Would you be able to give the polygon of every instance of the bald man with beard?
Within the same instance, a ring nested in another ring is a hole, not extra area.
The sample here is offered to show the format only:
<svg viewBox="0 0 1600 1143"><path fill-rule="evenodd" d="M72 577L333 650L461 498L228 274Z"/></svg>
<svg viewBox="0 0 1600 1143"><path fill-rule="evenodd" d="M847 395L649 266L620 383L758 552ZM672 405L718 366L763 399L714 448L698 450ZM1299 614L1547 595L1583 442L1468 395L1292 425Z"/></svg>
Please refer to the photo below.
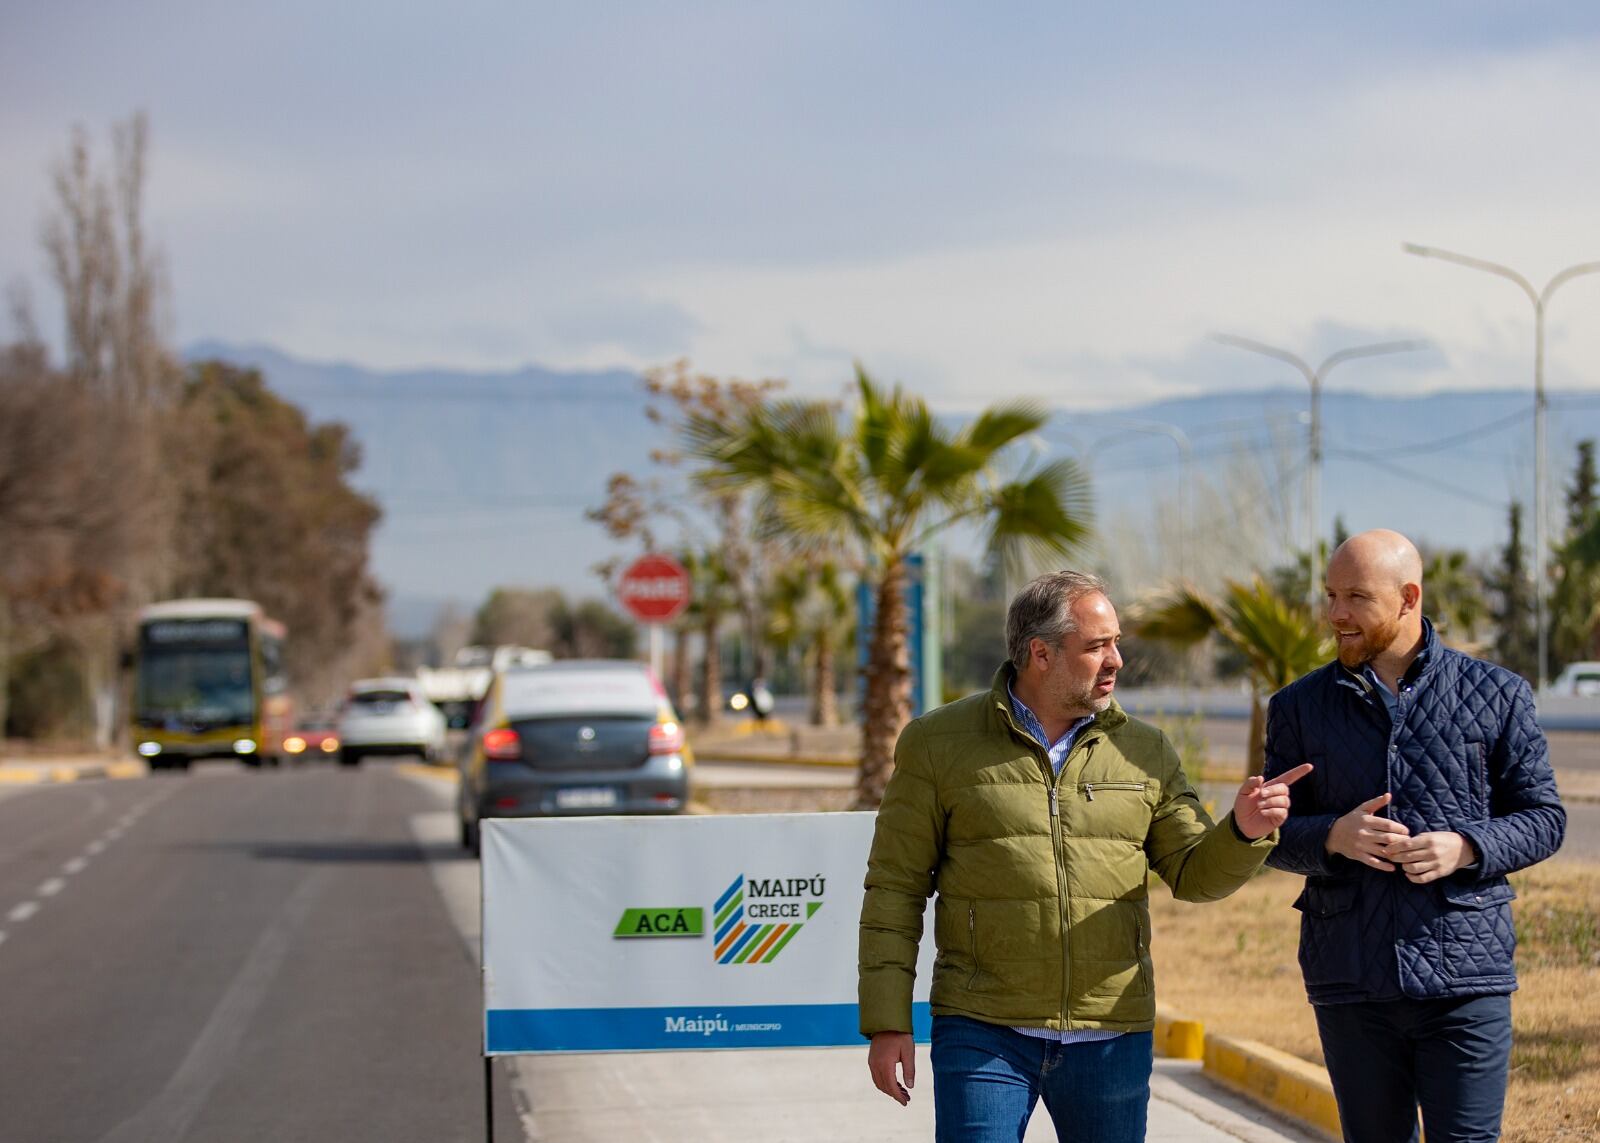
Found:
<svg viewBox="0 0 1600 1143"><path fill-rule="evenodd" d="M1498 1139L1511 1041L1510 994L1516 987L1509 874L1547 858L1562 844L1565 822L1528 682L1510 671L1443 646L1423 612L1422 561L1412 542L1396 532L1381 530L1354 535L1336 550L1326 570L1327 615L1337 643L1337 658L1274 695L1268 709L1266 779L1312 762L1311 775L1290 788L1291 814L1267 863L1307 879L1295 906L1301 913L1299 958L1348 1142L1383 1143L1417 1140L1418 1108L1429 1143Z"/></svg>

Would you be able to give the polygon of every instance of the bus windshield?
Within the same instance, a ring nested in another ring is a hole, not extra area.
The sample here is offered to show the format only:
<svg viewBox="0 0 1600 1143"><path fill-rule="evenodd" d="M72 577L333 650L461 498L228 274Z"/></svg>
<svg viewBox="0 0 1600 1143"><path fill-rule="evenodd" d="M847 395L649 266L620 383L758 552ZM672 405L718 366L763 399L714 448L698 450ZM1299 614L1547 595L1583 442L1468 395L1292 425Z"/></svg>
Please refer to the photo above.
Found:
<svg viewBox="0 0 1600 1143"><path fill-rule="evenodd" d="M142 634L137 708L139 721L148 726L190 725L195 728L247 725L254 721L255 702L248 632L243 623L211 622L150 624Z"/></svg>

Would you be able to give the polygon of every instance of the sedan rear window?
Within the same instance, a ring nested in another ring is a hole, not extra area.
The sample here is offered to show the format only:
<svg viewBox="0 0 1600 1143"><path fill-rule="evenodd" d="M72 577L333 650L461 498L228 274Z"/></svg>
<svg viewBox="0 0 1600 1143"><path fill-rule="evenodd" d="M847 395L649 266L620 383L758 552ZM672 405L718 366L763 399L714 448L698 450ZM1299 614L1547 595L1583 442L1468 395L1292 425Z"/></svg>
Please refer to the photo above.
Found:
<svg viewBox="0 0 1600 1143"><path fill-rule="evenodd" d="M662 697L645 671L628 669L567 671L556 669L536 669L509 673L504 676L501 706L510 719L596 714L631 715L654 719L662 704Z"/></svg>
<svg viewBox="0 0 1600 1143"><path fill-rule="evenodd" d="M388 705L409 702L411 697L406 690L376 690L359 692L351 696L350 701L352 705Z"/></svg>

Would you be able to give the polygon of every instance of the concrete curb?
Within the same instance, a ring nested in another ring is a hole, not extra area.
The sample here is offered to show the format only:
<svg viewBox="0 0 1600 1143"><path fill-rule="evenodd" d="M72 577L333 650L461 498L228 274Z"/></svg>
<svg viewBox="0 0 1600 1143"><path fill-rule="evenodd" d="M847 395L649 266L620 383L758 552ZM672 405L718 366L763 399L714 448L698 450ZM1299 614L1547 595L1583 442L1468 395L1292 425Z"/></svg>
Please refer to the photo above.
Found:
<svg viewBox="0 0 1600 1143"><path fill-rule="evenodd" d="M1159 1009L1154 1032L1155 1052L1167 1057L1203 1060L1203 1072L1262 1106L1302 1123L1337 1141L1343 1137L1330 1081L1325 1069L1259 1042L1205 1034L1203 1024Z"/></svg>
<svg viewBox="0 0 1600 1143"><path fill-rule="evenodd" d="M720 746L703 748L696 746L693 750L696 761L734 762L757 764L804 765L856 769L859 765L859 760L855 758L823 755L764 754L739 751L736 747Z"/></svg>
<svg viewBox="0 0 1600 1143"><path fill-rule="evenodd" d="M89 764L71 764L52 762L0 764L0 786L21 785L59 784L92 779L125 779L145 777L149 772L146 763L133 760L108 760Z"/></svg>

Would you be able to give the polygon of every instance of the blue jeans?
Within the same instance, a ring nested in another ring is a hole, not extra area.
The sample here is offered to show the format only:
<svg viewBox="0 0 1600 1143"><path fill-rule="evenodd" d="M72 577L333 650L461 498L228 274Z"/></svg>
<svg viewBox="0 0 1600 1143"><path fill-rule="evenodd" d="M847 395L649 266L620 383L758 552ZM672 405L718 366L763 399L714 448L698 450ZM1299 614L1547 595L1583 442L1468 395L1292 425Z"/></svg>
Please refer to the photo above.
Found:
<svg viewBox="0 0 1600 1143"><path fill-rule="evenodd" d="M1145 1137L1153 1047L1151 1032L1131 1033L1104 1041L1064 1044L1026 1036L1010 1028L955 1016L934 1016L932 1024L932 1064L937 1143L1015 1143L1022 1140L1035 1105L1042 1096L1062 1143L1142 1143Z"/></svg>
<svg viewBox="0 0 1600 1143"><path fill-rule="evenodd" d="M1494 996L1316 1005L1314 1009L1346 1143L1416 1143L1419 1106L1428 1143L1492 1143L1499 1138L1511 1042L1510 996Z"/></svg>

